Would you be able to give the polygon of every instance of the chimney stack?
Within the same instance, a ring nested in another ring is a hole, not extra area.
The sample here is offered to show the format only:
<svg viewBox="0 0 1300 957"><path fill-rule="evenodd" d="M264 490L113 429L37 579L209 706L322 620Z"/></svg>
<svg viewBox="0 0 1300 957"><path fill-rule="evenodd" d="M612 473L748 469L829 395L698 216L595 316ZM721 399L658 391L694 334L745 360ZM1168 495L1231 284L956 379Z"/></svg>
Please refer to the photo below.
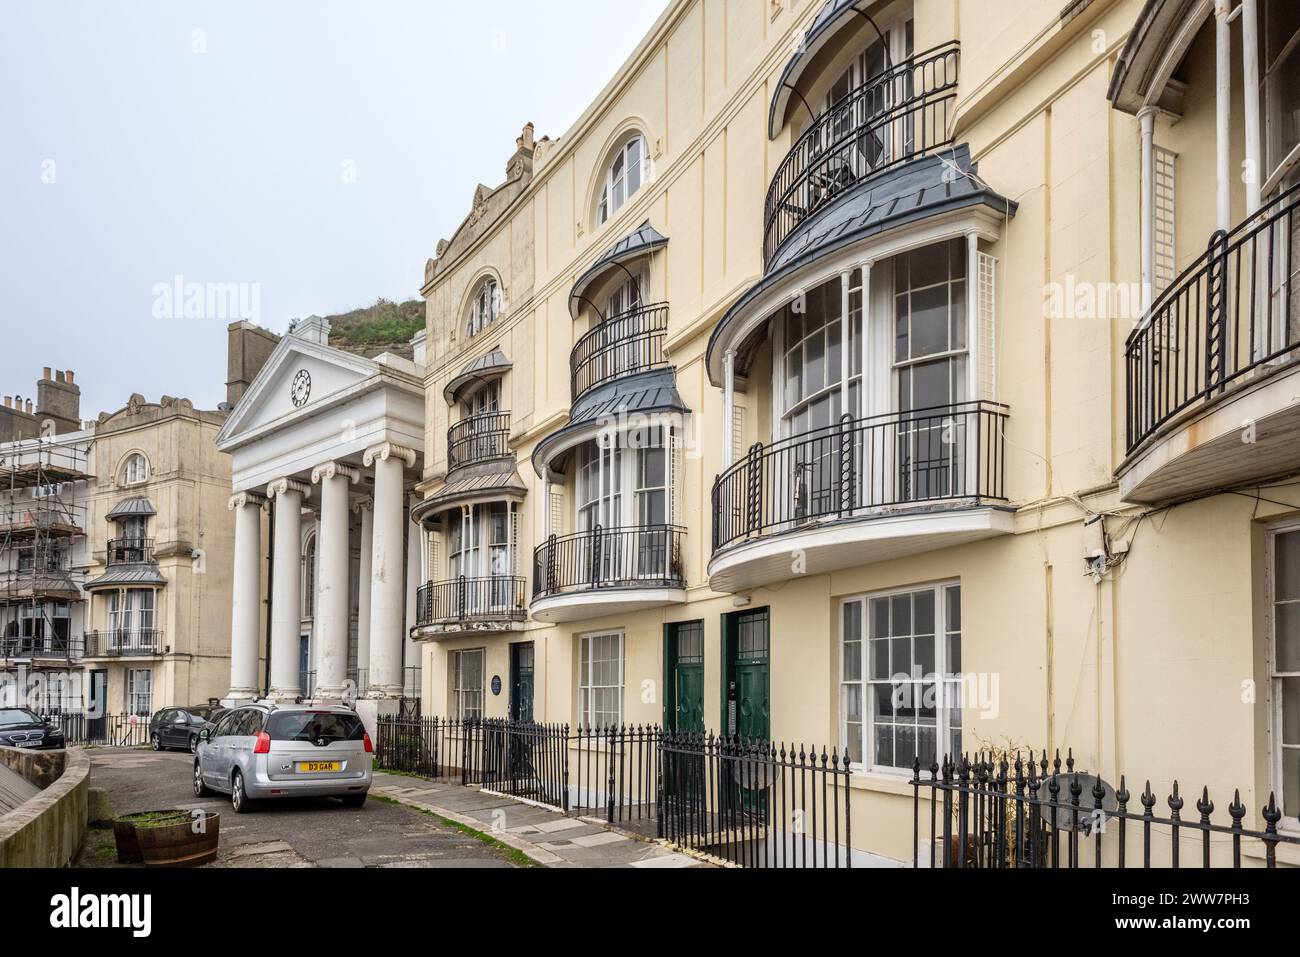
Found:
<svg viewBox="0 0 1300 957"><path fill-rule="evenodd" d="M36 411L39 416L51 419L55 424L56 433L72 432L80 429L80 389L73 381L72 373L59 370L56 375L51 375L51 369L46 367L44 377L37 385Z"/></svg>

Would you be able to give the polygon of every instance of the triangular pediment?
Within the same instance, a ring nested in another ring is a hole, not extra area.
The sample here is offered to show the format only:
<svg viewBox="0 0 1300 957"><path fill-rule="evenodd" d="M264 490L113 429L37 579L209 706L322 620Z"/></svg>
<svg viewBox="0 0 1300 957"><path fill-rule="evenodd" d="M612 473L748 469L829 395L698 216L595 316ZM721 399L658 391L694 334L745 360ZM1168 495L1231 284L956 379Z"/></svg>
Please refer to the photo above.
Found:
<svg viewBox="0 0 1300 957"><path fill-rule="evenodd" d="M329 346L287 335L281 341L230 416L217 438L217 447L223 450L278 424L289 425L296 421L309 418L381 371L377 362Z"/></svg>

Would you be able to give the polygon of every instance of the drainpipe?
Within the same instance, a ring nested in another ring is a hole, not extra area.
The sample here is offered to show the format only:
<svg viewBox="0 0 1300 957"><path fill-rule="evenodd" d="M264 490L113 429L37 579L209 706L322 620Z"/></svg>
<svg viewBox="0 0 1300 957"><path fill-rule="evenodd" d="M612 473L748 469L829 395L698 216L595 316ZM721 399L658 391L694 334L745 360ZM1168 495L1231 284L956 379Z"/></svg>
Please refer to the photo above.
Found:
<svg viewBox="0 0 1300 957"><path fill-rule="evenodd" d="M851 366L850 351L851 334L850 303L851 269L845 269L840 273L841 287L841 366L840 370L841 380L841 416L852 414L849 407L850 395L850 387L849 383Z"/></svg>
<svg viewBox="0 0 1300 957"><path fill-rule="evenodd" d="M1149 106L1143 108L1139 113L1141 144L1141 253L1142 313L1144 318L1154 301L1155 265L1155 150L1154 146L1155 108Z"/></svg>
<svg viewBox="0 0 1300 957"><path fill-rule="evenodd" d="M1225 231L1231 230L1230 179L1230 132L1231 106L1230 102L1231 44L1229 14L1229 0L1214 0L1216 52L1216 129L1217 227Z"/></svg>

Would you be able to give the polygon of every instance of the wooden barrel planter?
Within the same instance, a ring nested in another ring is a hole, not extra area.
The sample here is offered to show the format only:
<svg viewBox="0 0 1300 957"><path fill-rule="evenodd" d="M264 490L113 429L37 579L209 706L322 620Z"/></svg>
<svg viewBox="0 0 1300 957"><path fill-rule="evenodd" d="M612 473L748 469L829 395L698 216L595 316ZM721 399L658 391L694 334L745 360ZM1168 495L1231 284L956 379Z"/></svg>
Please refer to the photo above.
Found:
<svg viewBox="0 0 1300 957"><path fill-rule="evenodd" d="M143 863L150 867L190 867L208 863L216 858L219 840L220 814L204 811L169 810L127 815L113 822L119 863Z"/></svg>

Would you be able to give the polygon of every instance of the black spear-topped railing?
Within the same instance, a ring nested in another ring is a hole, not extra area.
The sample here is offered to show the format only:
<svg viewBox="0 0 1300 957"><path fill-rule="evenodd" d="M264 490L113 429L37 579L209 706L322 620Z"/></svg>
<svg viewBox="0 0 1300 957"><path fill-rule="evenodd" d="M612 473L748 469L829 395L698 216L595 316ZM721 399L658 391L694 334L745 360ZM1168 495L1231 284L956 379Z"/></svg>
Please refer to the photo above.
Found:
<svg viewBox="0 0 1300 957"><path fill-rule="evenodd" d="M1027 758L984 752L936 763L924 771L918 758L913 765L914 866L988 869L1033 868L1132 867L1139 852L1142 868L1186 866L1185 851L1199 851L1196 867L1241 867L1244 855L1261 859L1268 868L1276 867L1278 845L1300 846L1300 834L1278 829L1283 816L1272 793L1261 811L1263 830L1245 827L1248 812L1238 789L1226 810L1231 823L1216 823L1212 817L1217 806L1204 786L1190 815L1177 780L1163 801L1168 813L1156 814L1160 801L1148 780L1137 800L1143 810L1129 809L1134 798L1123 775L1116 790L1095 775L1078 770L1071 750L1063 763L1058 750L1053 758L1030 751Z"/></svg>

